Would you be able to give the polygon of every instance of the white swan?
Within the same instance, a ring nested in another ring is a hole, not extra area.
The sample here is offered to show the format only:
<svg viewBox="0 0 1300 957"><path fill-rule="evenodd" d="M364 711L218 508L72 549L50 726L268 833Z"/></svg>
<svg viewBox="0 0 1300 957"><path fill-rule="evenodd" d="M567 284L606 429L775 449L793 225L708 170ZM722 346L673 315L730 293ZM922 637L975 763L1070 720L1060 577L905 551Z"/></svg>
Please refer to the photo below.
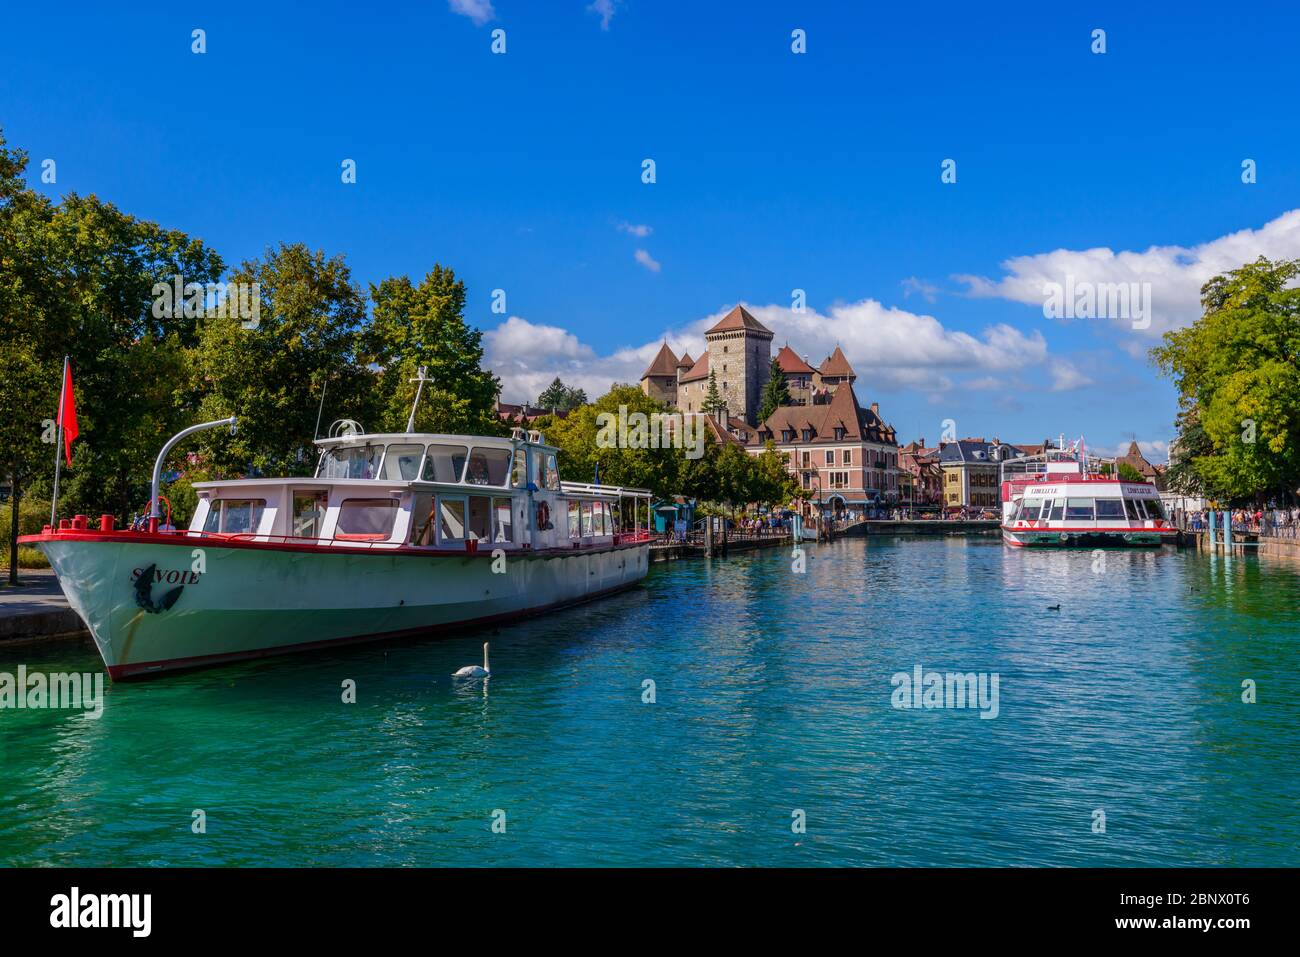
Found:
<svg viewBox="0 0 1300 957"><path fill-rule="evenodd" d="M483 646L484 656L483 667L475 665L463 667L453 674L453 678L485 678L490 677L488 654L489 645L485 642Z"/></svg>

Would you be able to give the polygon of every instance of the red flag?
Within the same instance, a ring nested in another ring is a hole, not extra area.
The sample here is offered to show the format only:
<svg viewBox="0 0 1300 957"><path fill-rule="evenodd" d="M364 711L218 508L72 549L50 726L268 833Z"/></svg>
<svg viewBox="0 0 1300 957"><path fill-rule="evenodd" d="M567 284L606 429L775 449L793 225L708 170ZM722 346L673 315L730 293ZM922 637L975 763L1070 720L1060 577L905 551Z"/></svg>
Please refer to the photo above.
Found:
<svg viewBox="0 0 1300 957"><path fill-rule="evenodd" d="M65 359L63 392L60 404L58 424L63 429L65 453L67 464L71 467L72 461L70 448L72 441L78 437L78 428L76 416L75 400L71 375L70 363Z"/></svg>

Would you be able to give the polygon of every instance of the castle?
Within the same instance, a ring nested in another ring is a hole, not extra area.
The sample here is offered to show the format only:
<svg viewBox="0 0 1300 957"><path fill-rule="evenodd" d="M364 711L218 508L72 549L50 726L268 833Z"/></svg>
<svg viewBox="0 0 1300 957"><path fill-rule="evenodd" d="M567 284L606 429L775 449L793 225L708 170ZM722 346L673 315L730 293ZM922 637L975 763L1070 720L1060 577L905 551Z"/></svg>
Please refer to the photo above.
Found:
<svg viewBox="0 0 1300 957"><path fill-rule="evenodd" d="M756 427L763 393L771 372L771 343L775 335L740 305L735 307L705 333L706 351L696 360L685 354L678 359L665 342L639 381L645 394L683 412L700 412L705 406L711 378L716 382L718 394L728 414ZM785 344L776 356L794 406L826 403L840 384L852 386L856 376L839 346L816 370Z"/></svg>

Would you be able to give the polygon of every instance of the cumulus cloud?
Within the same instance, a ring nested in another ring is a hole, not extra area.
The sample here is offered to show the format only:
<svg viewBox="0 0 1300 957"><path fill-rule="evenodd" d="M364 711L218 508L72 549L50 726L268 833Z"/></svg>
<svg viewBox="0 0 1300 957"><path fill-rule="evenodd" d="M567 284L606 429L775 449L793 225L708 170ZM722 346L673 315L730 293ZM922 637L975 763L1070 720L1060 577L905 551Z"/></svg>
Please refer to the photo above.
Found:
<svg viewBox="0 0 1300 957"><path fill-rule="evenodd" d="M491 0L449 0L449 7L452 12L468 17L479 27L493 19L496 15Z"/></svg>
<svg viewBox="0 0 1300 957"><path fill-rule="evenodd" d="M637 249L634 254L634 259L641 265L650 271L656 273L661 271L661 264L657 261L644 249Z"/></svg>
<svg viewBox="0 0 1300 957"><path fill-rule="evenodd" d="M1068 391L1084 387L1093 384L1093 380L1082 372L1072 363L1062 358L1056 357L1051 360L1048 367L1052 378L1051 391L1055 392Z"/></svg>
<svg viewBox="0 0 1300 957"><path fill-rule="evenodd" d="M1167 462L1169 457L1169 440L1142 440L1132 436L1113 446L1102 446L1095 448L1089 445L1089 451L1104 457L1120 457L1127 454L1132 441L1137 441L1141 454L1149 461L1154 464L1162 464Z"/></svg>
<svg viewBox="0 0 1300 957"><path fill-rule="evenodd" d="M874 299L835 306L824 314L810 309L800 313L785 305L744 305L775 334L774 351L786 342L816 366L839 345L859 376L859 394L906 390L938 396L956 387L956 378L970 375L977 388L1047 368L1051 379L1044 387L1060 390L1085 385L1087 379L1065 360L1050 355L1041 331L1026 334L1006 324L993 324L975 334L947 328L935 317L886 306ZM560 327L533 324L516 315L485 335L486 364L503 380L503 398L508 402L535 397L557 374L568 384L583 387L593 398L606 392L612 382L637 382L665 340L679 357L685 350L697 359L705 349L703 333L729 311L729 306L643 344L622 348L603 356Z"/></svg>
<svg viewBox="0 0 1300 957"><path fill-rule="evenodd" d="M1153 246L1143 251L1116 251L1106 247L1081 250L1063 249L1008 259L1000 265L1006 274L998 279L963 274L953 277L967 284L970 296L995 297L1042 307L1050 284L1066 285L1127 283L1150 284L1150 326L1134 330L1131 316L1112 319L1117 325L1151 339L1168 330L1188 325L1200 315L1200 287L1209 279L1264 255L1271 259L1300 257L1300 209L1289 211L1257 229L1244 229L1195 246Z"/></svg>
<svg viewBox="0 0 1300 957"><path fill-rule="evenodd" d="M602 30L608 31L610 22L616 10L616 4L615 0L593 0L593 2L586 8L588 12L593 13L599 16L601 20L600 26Z"/></svg>
<svg viewBox="0 0 1300 957"><path fill-rule="evenodd" d="M938 287L917 277L909 277L901 282L904 293L904 298L909 298L914 294L920 295L927 302L932 304L936 302L939 291Z"/></svg>

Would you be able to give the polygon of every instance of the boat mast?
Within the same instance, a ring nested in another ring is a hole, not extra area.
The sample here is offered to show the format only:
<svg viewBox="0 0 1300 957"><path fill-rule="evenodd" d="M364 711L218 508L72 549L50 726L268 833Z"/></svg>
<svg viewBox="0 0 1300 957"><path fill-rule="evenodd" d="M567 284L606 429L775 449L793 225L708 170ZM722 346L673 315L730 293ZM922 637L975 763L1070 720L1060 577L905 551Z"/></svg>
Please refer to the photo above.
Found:
<svg viewBox="0 0 1300 957"><path fill-rule="evenodd" d="M417 377L412 379L408 380L418 382L417 391L409 417L406 429L407 433L414 433L415 415L422 392L423 384L427 381L426 376L426 366L419 366L417 372Z"/></svg>

